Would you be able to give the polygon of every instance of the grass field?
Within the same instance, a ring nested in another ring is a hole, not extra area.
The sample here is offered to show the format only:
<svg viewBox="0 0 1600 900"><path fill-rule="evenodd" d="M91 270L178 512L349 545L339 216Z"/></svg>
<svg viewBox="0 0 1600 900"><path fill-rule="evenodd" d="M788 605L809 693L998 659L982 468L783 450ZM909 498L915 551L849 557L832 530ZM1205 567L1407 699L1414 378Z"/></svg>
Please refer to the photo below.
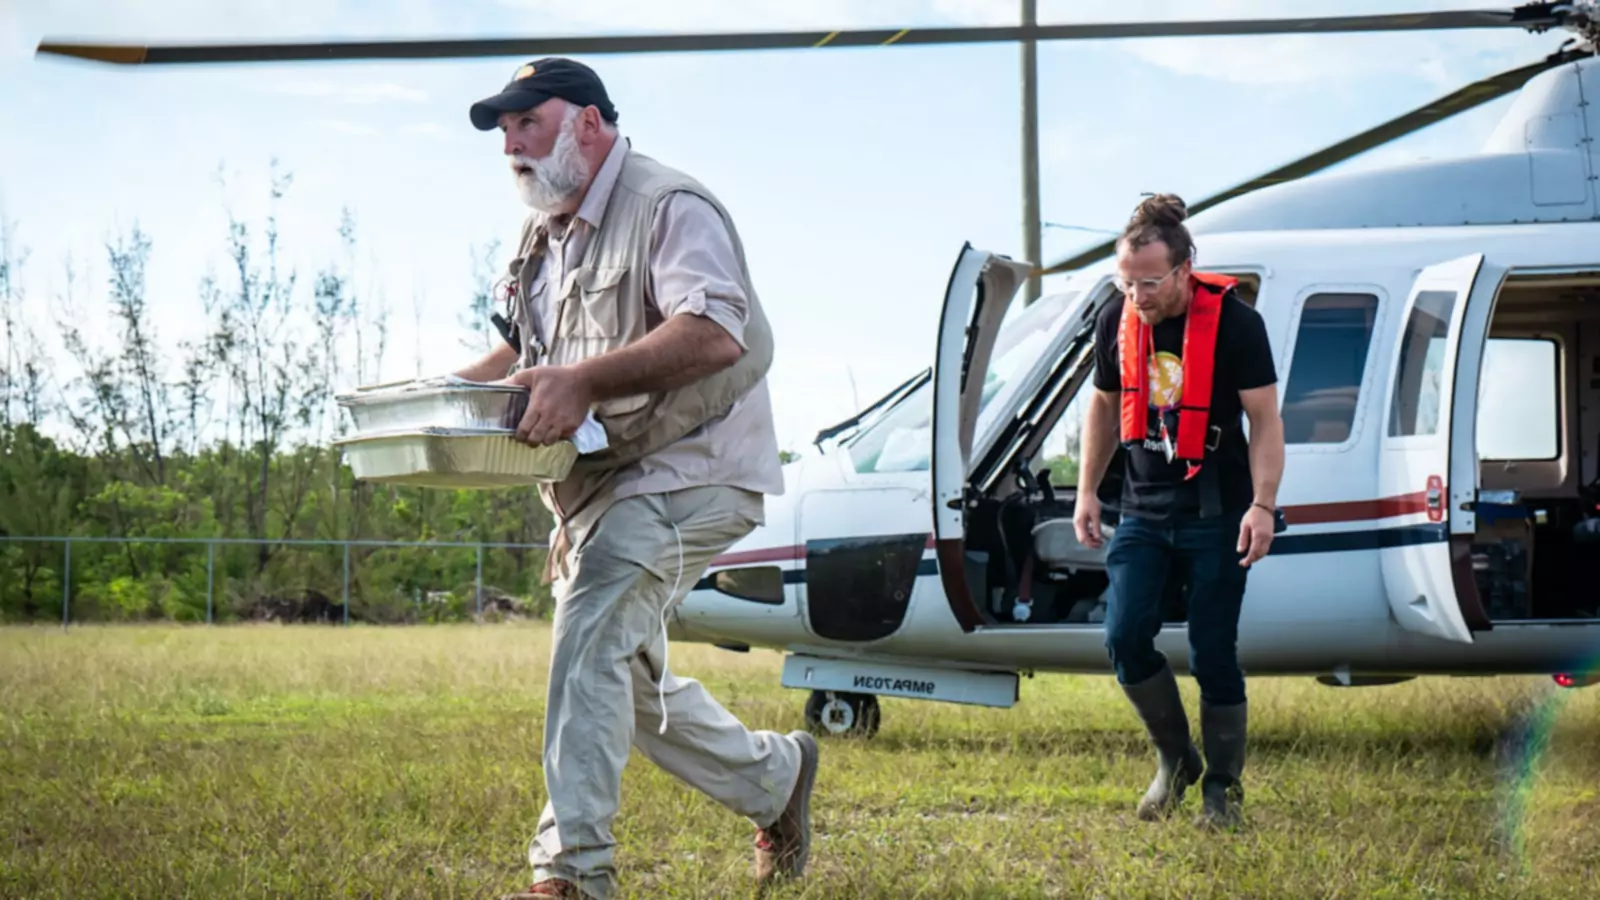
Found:
<svg viewBox="0 0 1600 900"><path fill-rule="evenodd" d="M1109 677L1044 676L1024 682L1020 706L1000 711L885 699L882 731L870 741L825 740L814 811L816 838L809 877L774 897L1192 897L1197 898L1596 897L1600 879L1600 688L1563 692L1545 678L1427 679L1391 687L1331 690L1306 679L1253 679L1245 829L1212 837L1192 827L1197 791L1178 819L1150 825L1131 815L1154 765L1141 730ZM548 631L545 626L144 628L0 629L0 897L490 897L526 882L525 847L544 797L539 759ZM624 897L751 897L750 826L633 756L615 829ZM803 694L778 687L779 656L678 645L670 658L676 671L702 678L749 726L799 728ZM1193 682L1182 685L1195 719Z"/></svg>

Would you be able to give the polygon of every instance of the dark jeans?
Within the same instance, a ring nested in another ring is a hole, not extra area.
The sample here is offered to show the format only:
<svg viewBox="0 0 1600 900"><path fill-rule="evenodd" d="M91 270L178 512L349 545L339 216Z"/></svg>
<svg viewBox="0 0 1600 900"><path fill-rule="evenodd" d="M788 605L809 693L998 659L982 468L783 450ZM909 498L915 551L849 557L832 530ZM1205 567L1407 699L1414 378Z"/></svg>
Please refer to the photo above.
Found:
<svg viewBox="0 0 1600 900"><path fill-rule="evenodd" d="M1167 661L1152 643L1162 626L1163 600L1170 578L1181 579L1186 585L1190 670L1200 686L1202 700L1211 705L1234 705L1245 701L1244 677L1236 658L1237 625L1248 571L1238 564L1244 556L1236 550L1242 513L1206 519L1190 518L1162 523L1125 515L1118 523L1106 553L1112 595L1106 611L1107 649L1120 684L1137 684L1160 672Z"/></svg>

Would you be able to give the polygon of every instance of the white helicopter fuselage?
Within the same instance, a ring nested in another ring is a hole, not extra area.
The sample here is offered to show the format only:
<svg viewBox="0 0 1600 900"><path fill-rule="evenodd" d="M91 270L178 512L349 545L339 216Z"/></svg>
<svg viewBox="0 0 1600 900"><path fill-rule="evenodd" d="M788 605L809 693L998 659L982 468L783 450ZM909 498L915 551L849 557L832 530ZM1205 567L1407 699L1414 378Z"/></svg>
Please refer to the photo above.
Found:
<svg viewBox="0 0 1600 900"><path fill-rule="evenodd" d="M1302 180L1248 195L1193 218L1198 268L1240 277L1271 338L1288 435L1278 500L1289 525L1250 572L1237 634L1239 661L1249 674L1310 674L1345 684L1420 674L1573 673L1600 658L1600 544L1573 544L1595 511L1600 429L1600 204L1595 187L1600 129L1600 67L1585 61L1530 81L1480 156ZM715 563L675 614L673 637L737 648L770 647L792 654L783 679L787 686L1005 705L1018 671L1110 672L1103 624L1103 557L1070 539L1072 485L1055 485L1046 503L1015 473L1042 469L1042 445L1089 386L1088 324L1104 302L1117 302L1109 258L1073 274L1061 290L999 319L1029 267L968 248L952 274L932 370L835 447L786 466L786 492L767 500L766 523ZM1156 642L1180 672L1188 669L1187 637L1181 614L1169 618ZM1505 345L1538 366L1519 375L1511 402L1501 399L1506 372L1487 362ZM1017 600L1021 582L1074 587L1053 613ZM1515 459L1491 459L1525 421L1548 421L1549 435L1519 437L1532 450ZM1033 512L1000 543L987 513L1008 503Z"/></svg>

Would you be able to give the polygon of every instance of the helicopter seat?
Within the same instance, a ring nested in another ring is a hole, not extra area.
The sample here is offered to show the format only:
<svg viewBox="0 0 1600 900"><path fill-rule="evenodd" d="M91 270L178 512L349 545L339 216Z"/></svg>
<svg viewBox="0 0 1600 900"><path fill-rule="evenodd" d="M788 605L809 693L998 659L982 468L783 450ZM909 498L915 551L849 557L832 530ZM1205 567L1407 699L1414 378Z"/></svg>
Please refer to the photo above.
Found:
<svg viewBox="0 0 1600 900"><path fill-rule="evenodd" d="M1041 522L1033 528L1032 535L1035 555L1039 562L1052 569L1101 568L1104 564L1104 548L1092 549L1078 541L1072 519L1058 518Z"/></svg>
<svg viewBox="0 0 1600 900"><path fill-rule="evenodd" d="M1578 522L1574 529L1573 537L1576 544L1600 544L1600 517L1591 517Z"/></svg>

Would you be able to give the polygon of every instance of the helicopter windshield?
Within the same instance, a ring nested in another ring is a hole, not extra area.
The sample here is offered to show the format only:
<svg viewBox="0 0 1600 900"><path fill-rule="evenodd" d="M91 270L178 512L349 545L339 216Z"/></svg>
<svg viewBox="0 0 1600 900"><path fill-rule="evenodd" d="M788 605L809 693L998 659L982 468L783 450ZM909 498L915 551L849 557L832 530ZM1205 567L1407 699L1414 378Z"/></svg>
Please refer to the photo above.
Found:
<svg viewBox="0 0 1600 900"><path fill-rule="evenodd" d="M1075 310L1080 291L1071 291L1044 296L1029 306L1014 302L998 332L990 366L985 374L975 435L988 434L999 411L1009 408L1021 379L1034 368ZM867 425L846 446L856 471L870 473L927 471L931 464L931 435L932 379L925 381Z"/></svg>

